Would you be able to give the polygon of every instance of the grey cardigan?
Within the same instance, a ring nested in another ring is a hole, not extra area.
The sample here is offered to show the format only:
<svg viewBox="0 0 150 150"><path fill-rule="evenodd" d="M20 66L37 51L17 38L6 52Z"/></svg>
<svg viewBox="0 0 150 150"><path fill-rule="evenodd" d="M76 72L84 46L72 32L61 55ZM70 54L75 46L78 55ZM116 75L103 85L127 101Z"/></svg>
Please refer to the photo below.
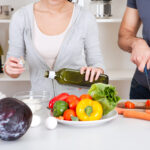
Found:
<svg viewBox="0 0 150 150"><path fill-rule="evenodd" d="M51 96L53 96L63 92L67 92L73 94L79 95L87 92L87 89L80 89L76 87L68 86L61 85L57 83L57 81L44 78L44 72L51 69L46 65L44 60L38 53L35 49L32 41L34 17L33 9L34 3L31 4L20 9L13 15L10 25L9 34L9 49L7 54L7 58L13 56L19 58L22 56L25 58L28 63L29 67L31 83L31 90L36 91L44 90L50 92ZM84 66L88 66L99 67L104 68L103 61L99 45L98 28L95 19L93 15L83 8L75 4L75 6L72 25L65 38L62 44L54 65L53 70L57 71L62 68L68 68L79 69Z"/></svg>

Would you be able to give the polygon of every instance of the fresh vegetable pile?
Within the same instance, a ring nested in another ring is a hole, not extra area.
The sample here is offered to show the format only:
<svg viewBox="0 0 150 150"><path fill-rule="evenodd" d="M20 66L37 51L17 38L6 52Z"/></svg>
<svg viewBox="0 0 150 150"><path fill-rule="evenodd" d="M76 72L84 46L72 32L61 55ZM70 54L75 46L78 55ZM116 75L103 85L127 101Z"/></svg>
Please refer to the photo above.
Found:
<svg viewBox="0 0 150 150"><path fill-rule="evenodd" d="M57 118L57 119L71 121L90 121L99 120L103 117L102 116L107 114L115 108L117 104L120 99L117 95L116 89L112 85L108 85L100 83L96 84L93 84L90 89L88 93L89 94L84 94L79 97L78 97L75 95L70 95L67 93L63 93L57 96L50 100L49 105L49 109L51 109L53 116Z"/></svg>

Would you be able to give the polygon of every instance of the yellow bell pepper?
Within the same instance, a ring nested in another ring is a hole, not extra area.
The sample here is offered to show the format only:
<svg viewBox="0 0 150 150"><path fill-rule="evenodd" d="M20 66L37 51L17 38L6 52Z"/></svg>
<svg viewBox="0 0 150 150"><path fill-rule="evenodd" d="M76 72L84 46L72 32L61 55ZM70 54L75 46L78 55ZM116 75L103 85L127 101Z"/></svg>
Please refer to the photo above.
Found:
<svg viewBox="0 0 150 150"><path fill-rule="evenodd" d="M76 110L77 117L78 117L80 121L89 121L100 120L102 118L103 110L101 104L99 102L91 100L92 99L85 99L81 100L77 105Z"/></svg>

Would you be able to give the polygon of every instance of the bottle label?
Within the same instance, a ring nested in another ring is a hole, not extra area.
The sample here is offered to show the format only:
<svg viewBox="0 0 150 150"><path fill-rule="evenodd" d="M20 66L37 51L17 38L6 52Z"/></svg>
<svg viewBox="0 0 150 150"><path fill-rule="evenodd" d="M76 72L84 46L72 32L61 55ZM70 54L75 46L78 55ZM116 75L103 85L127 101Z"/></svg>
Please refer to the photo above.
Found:
<svg viewBox="0 0 150 150"><path fill-rule="evenodd" d="M49 78L51 79L55 79L56 74L55 73L54 71L49 71Z"/></svg>

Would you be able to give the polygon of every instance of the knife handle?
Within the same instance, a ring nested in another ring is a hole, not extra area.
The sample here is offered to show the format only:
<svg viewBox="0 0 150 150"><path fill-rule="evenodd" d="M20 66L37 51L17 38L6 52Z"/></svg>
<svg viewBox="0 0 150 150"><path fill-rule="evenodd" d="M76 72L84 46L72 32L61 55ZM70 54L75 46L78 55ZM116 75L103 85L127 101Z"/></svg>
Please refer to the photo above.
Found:
<svg viewBox="0 0 150 150"><path fill-rule="evenodd" d="M144 71L146 75L147 77L148 75L147 66L145 66Z"/></svg>

